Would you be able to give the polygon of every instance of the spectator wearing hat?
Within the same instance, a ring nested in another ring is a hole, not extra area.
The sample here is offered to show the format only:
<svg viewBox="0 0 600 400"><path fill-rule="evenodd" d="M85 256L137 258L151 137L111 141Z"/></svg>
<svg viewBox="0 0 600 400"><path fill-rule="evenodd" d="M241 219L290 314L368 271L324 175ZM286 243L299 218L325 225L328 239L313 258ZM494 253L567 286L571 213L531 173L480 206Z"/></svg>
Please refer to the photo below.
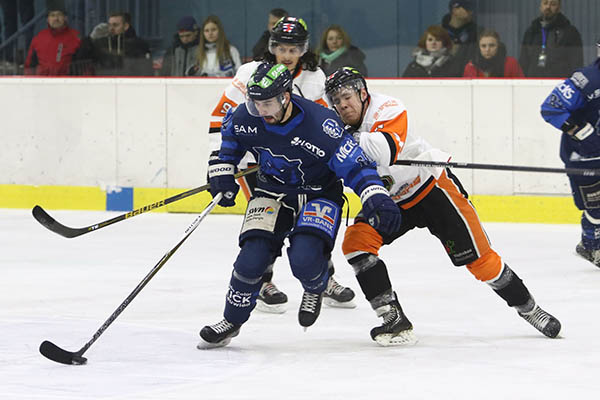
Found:
<svg viewBox="0 0 600 400"><path fill-rule="evenodd" d="M196 58L199 42L199 27L193 16L185 16L179 20L176 26L177 32L174 36L174 40L172 45L167 51L164 58L160 72L160 76L186 76L185 72L196 62Z"/></svg>
<svg viewBox="0 0 600 400"><path fill-rule="evenodd" d="M70 67L73 56L79 47L81 42L79 38L79 32L69 27L67 21L67 14L63 2L49 2L48 6L47 21L48 27L39 32L32 40L25 63L25 75L50 75L54 76L63 75L69 75Z"/></svg>
<svg viewBox="0 0 600 400"><path fill-rule="evenodd" d="M561 0L540 0L540 16L534 20L524 34L519 61L527 77L566 77L571 75L574 70L583 66L583 59L582 40L579 32L561 12Z"/></svg>
<svg viewBox="0 0 600 400"><path fill-rule="evenodd" d="M451 0L449 3L449 13L444 16L442 20L442 27L447 30L453 43L452 52L459 71L463 71L465 66L470 59L472 59L475 52L478 35L481 30L474 21L474 10L472 1L468 0Z"/></svg>

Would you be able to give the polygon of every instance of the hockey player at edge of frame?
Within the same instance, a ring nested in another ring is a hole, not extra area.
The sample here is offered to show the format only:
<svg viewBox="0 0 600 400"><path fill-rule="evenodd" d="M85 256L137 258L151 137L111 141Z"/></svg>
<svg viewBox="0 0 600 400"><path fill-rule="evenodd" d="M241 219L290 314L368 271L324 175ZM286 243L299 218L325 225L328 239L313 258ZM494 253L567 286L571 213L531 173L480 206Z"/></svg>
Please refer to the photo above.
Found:
<svg viewBox="0 0 600 400"><path fill-rule="evenodd" d="M345 257L353 268L360 287L377 316L383 318L383 324L372 329L370 333L373 340L384 346L414 344L417 340L411 323L403 311L389 278L386 265L378 255L380 248L393 242L412 229L425 227L440 240L453 264L466 267L477 279L487 284L523 318L543 334L551 338L557 337L561 328L560 321L539 307L522 281L492 248L476 212L460 182L449 168L400 166L393 165L396 160L409 159L432 161L449 161L449 155L433 147L412 131L406 108L398 99L376 93L369 93L365 79L356 69L345 67L334 72L326 81L326 94L329 101L367 155L376 162L379 175L402 214L401 225L397 231L385 233L371 225L363 211L359 212L353 224L347 228L342 246Z"/></svg>
<svg viewBox="0 0 600 400"><path fill-rule="evenodd" d="M262 62L273 64L285 64L292 76L293 82L293 93L327 107L324 97L324 88L325 76L322 70L317 66L318 62L316 55L309 49L309 32L304 19L292 17L284 17L277 22L271 32L268 47L261 61L252 61L241 66L232 81L227 87L217 105L211 113L209 133L209 144L211 155L217 155L221 142L221 122L227 111L245 101L246 85L251 75ZM278 289L272 281L274 260L272 260L263 277L263 282L257 302L257 310L272 313L282 313L286 311L287 301L287 295ZM357 307L353 301L355 295L352 289L339 284L334 278L334 265L329 261L330 277L324 296L324 303L332 307L349 308ZM256 174L251 174L237 179L248 202L256 185ZM256 163L254 158L248 153L237 168L244 169Z"/></svg>
<svg viewBox="0 0 600 400"><path fill-rule="evenodd" d="M270 261L280 255L284 239L288 239L290 244L287 253L293 275L300 281L304 290L298 314L299 324L305 328L313 325L319 316L324 293L328 285L329 273L328 262L338 233L344 199L342 182L360 196L364 212L374 226L382 232L395 232L400 225L400 211L389 195L377 173L375 164L370 161L358 144L344 129L337 115L331 110L292 93L292 77L285 65L261 63L248 81L246 103L228 111L223 121L221 149L208 163L211 195L224 194L218 205L226 207L235 205L235 197L239 189L234 179L234 170L248 150L258 162L257 185L247 207L239 238L240 251L234 263L222 321L201 328L198 349L226 346L249 318L258 298L264 273Z"/></svg>
<svg viewBox="0 0 600 400"><path fill-rule="evenodd" d="M596 43L597 51L597 58L595 62L584 68L576 70L571 77L557 85L543 103L541 107L541 114L545 121L562 131L560 147L560 157L567 168L589 168L596 169L600 168L600 135L599 131L600 121L600 40ZM582 211L581 222L581 241L575 246L576 253L600 268L600 177L593 177L568 175L575 206Z"/></svg>

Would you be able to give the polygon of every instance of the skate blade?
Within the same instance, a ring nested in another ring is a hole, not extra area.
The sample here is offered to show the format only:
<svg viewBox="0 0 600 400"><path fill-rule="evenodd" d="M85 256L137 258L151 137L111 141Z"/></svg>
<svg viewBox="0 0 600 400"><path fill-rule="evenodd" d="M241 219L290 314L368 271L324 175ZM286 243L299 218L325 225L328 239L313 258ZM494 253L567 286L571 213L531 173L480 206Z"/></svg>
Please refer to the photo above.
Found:
<svg viewBox="0 0 600 400"><path fill-rule="evenodd" d="M196 345L197 349L201 350L205 350L223 347L229 344L230 343L232 338L227 338L220 342L216 343L212 343L202 340Z"/></svg>
<svg viewBox="0 0 600 400"><path fill-rule="evenodd" d="M375 337L375 341L380 345L384 347L395 346L408 346L415 345L418 341L412 330L407 330L409 331L404 331L398 334L381 334Z"/></svg>
<svg viewBox="0 0 600 400"><path fill-rule="evenodd" d="M347 308L349 309L356 308L356 304L352 300L345 302L340 302L336 300L329 297L323 297L323 303L330 307L337 308Z"/></svg>
<svg viewBox="0 0 600 400"><path fill-rule="evenodd" d="M276 304L272 305L266 303L261 300L257 300L256 303L256 307L255 309L262 312L276 314L282 314L286 312L287 308L287 303Z"/></svg>

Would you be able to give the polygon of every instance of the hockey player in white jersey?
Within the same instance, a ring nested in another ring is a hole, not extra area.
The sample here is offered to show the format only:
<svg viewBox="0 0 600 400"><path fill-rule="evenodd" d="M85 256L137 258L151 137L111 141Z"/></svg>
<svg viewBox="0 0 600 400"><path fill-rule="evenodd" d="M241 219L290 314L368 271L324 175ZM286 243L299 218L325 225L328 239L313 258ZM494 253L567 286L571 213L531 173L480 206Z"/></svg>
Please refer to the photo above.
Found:
<svg viewBox="0 0 600 400"><path fill-rule="evenodd" d="M285 17L278 21L271 32L268 49L262 60L249 62L241 66L232 81L225 90L217 105L211 113L209 132L209 144L212 158L217 157L221 142L221 122L228 110L246 101L246 85L252 74L263 61L272 64L284 64L291 73L293 80L292 89L294 94L318 103L326 107L327 105L324 95L325 74L318 66L317 56L309 49L309 34L307 26L303 19L294 17ZM271 264L264 275L256 309L261 311L275 313L282 313L286 311L287 296L272 283L273 264ZM324 295L324 303L334 307L352 308L356 306L352 300L355 295L352 289L340 285L333 277L334 271L333 265L330 261L330 280ZM247 200L249 200L256 185L256 174L249 174L237 180ZM255 162L249 152L238 166L242 170Z"/></svg>
<svg viewBox="0 0 600 400"><path fill-rule="evenodd" d="M342 247L346 258L353 268L362 291L379 317L383 317L383 324L371 330L371 338L382 346L412 344L416 342L411 323L404 313L389 278L386 265L377 255L383 244L390 244L413 228L426 228L441 241L454 266L465 266L479 280L486 283L522 317L544 335L553 338L559 334L562 325L557 319L539 307L521 280L491 247L477 214L459 180L448 168L394 165L395 160L410 159L432 161L449 161L449 155L433 147L413 132L407 110L399 100L385 95L368 92L366 82L358 70L347 67L335 71L326 81L326 92L328 100L360 144L366 154L376 162L378 172L402 214L401 227L396 233L386 234L373 228L361 213L357 215L354 224L347 228Z"/></svg>

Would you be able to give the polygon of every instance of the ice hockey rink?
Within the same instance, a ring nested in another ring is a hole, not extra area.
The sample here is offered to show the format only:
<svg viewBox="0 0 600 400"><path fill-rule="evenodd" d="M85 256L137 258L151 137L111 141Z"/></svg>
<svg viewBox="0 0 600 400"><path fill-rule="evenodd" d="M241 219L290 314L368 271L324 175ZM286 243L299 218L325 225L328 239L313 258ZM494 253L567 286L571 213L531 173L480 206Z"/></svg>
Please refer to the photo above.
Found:
<svg viewBox="0 0 600 400"><path fill-rule="evenodd" d="M39 225L27 210L0 210L0 268L0 399L472 399L598 399L600 362L599 340L600 270L573 253L580 233L577 225L511 224L491 223L484 224L495 248L524 281L540 305L563 322L561 338L551 340L536 332L484 284L477 281L465 269L452 266L440 244L424 230L412 232L382 252L404 309L414 325L419 342L413 347L381 348L370 339L369 330L380 322L360 293L358 285L338 246L333 254L338 280L357 291L357 309L335 309L324 306L316 324L304 332L296 320L302 291L284 258L277 262L274 281L290 298L287 312L281 316L256 312L228 347L197 351L198 329L221 319L231 266L237 254L237 239L241 216L209 215L180 249L86 353L88 365L70 366L47 361L37 350L44 339L73 352L81 348L158 261L179 240L196 215L156 213L143 214L74 239L62 238ZM118 214L104 212L52 211L53 217L68 225L78 227L102 221Z"/></svg>

